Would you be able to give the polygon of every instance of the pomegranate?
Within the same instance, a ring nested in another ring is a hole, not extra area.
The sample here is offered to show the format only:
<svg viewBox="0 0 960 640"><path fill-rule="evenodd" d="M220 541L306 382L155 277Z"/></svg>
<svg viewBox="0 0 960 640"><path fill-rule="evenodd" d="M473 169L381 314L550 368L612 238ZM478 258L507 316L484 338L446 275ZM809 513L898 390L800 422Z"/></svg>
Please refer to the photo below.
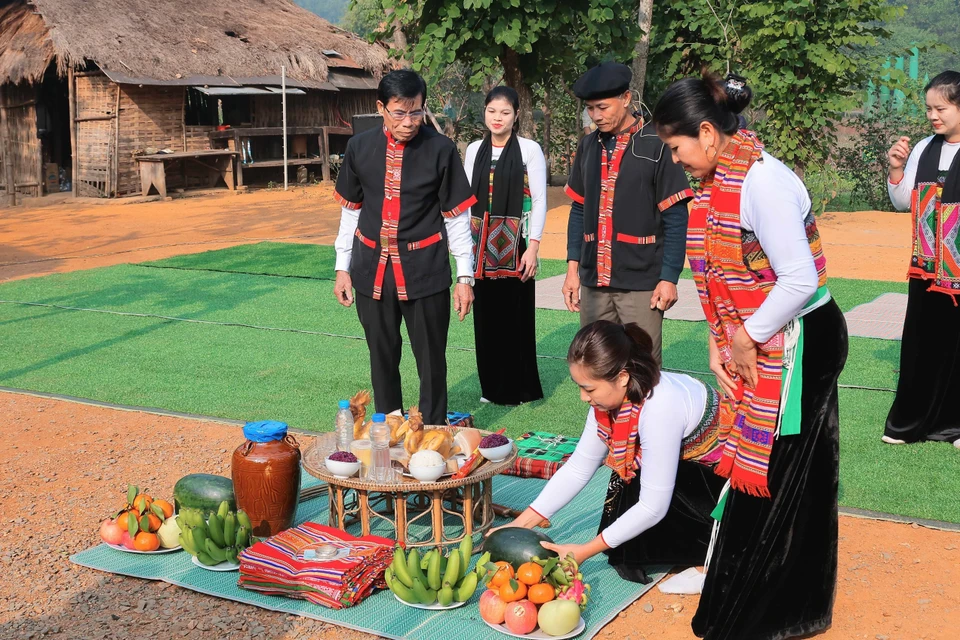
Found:
<svg viewBox="0 0 960 640"><path fill-rule="evenodd" d="M511 603L507 607L505 613L505 623L507 627L512 633L520 635L525 635L533 631L537 627L538 614L537 607L533 603L525 599Z"/></svg>
<svg viewBox="0 0 960 640"><path fill-rule="evenodd" d="M108 544L119 545L122 543L122 535L126 532L113 520L108 518L101 523L100 531L101 539Z"/></svg>
<svg viewBox="0 0 960 640"><path fill-rule="evenodd" d="M131 550L135 550L134 542L134 538L129 535L128 531L123 531L122 534L120 543L126 548Z"/></svg>
<svg viewBox="0 0 960 640"><path fill-rule="evenodd" d="M479 603L479 610L482 619L491 624L498 625L503 623L507 604L500 597L496 590L489 589L482 594Z"/></svg>

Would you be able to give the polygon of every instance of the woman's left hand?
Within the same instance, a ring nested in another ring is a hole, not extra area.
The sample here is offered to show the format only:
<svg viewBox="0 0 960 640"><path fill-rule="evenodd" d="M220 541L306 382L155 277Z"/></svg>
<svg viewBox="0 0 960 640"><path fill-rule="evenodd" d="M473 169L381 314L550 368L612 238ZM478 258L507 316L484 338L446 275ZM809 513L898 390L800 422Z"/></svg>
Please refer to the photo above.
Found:
<svg viewBox="0 0 960 640"><path fill-rule="evenodd" d="M521 258L519 268L521 281L524 282L536 276L537 271L539 241L535 240L531 240L527 248Z"/></svg>
<svg viewBox="0 0 960 640"><path fill-rule="evenodd" d="M758 381L757 366L757 345L742 325L733 338L731 347L733 363L736 365L736 371L742 378L745 386L755 389Z"/></svg>

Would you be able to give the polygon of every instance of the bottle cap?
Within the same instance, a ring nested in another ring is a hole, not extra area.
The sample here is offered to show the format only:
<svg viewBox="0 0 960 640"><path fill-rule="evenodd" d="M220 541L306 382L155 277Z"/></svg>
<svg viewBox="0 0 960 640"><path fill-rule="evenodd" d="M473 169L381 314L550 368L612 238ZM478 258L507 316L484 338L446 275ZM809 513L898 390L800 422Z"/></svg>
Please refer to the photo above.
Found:
<svg viewBox="0 0 960 640"><path fill-rule="evenodd" d="M349 409L350 405L348 400L340 400L338 404L338 406L340 410Z"/></svg>
<svg viewBox="0 0 960 640"><path fill-rule="evenodd" d="M381 413L375 413L372 417L372 421L376 423L384 423L385 421L385 414Z"/></svg>

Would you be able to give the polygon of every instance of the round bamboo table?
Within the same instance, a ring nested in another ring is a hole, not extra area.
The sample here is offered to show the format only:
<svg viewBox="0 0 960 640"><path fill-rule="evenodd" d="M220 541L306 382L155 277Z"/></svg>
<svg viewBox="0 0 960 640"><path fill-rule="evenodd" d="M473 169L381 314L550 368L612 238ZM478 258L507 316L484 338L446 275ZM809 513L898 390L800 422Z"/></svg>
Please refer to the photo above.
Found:
<svg viewBox="0 0 960 640"><path fill-rule="evenodd" d="M357 477L337 478L327 470L324 461L335 448L335 433L319 435L307 448L302 459L303 468L312 475L326 482L329 490L329 526L346 531L348 520L360 522L362 535L370 535L372 522L376 519L384 520L395 528L396 539L408 547L441 547L458 545L465 536L485 533L491 527L495 516L492 492L492 478L511 466L517 455L515 444L508 458L496 463L486 462L466 478L425 483L411 477L401 476L398 483L376 483ZM431 534L427 540L410 538L410 525L428 522Z"/></svg>

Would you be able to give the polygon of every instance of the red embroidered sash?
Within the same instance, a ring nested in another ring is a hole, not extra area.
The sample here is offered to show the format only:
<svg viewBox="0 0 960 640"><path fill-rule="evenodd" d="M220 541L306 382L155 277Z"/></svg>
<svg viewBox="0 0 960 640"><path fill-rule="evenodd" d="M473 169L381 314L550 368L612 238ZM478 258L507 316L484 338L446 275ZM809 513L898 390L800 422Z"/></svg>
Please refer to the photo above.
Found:
<svg viewBox="0 0 960 640"><path fill-rule="evenodd" d="M381 251L374 284L373 299L381 299L383 281L388 261L392 264L399 300L407 300L406 285L399 254L398 231L400 212L400 193L404 143L396 141L389 131L383 128L387 139L385 180L380 239Z"/></svg>
<svg viewBox="0 0 960 640"><path fill-rule="evenodd" d="M601 190L598 215L597 246L597 270L598 274L597 287L610 286L612 270L612 242L614 237L613 220L613 211L616 183L624 153L633 135L637 133L643 126L642 118L637 120L631 128L617 135L614 151L608 155L605 148L601 148ZM598 137L598 143L602 146L604 142Z"/></svg>

